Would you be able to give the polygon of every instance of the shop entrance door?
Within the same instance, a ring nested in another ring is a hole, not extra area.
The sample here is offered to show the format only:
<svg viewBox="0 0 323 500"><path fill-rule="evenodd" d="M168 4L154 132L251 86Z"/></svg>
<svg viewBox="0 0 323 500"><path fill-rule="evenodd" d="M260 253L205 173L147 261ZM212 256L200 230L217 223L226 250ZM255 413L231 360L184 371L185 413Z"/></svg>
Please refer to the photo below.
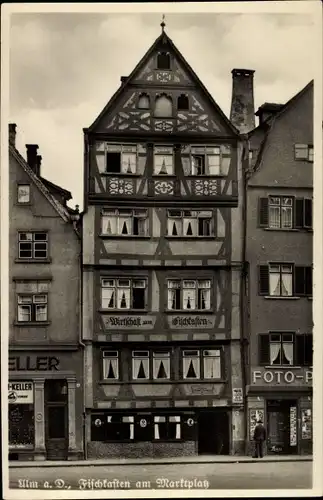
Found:
<svg viewBox="0 0 323 500"><path fill-rule="evenodd" d="M67 460L68 448L68 412L67 389L67 384L65 380L51 380L45 382L45 441L47 460Z"/></svg>
<svg viewBox="0 0 323 500"><path fill-rule="evenodd" d="M297 402L290 400L267 400L267 428L268 438L267 436L268 453L286 454L288 455L297 453L298 444L297 425Z"/></svg>
<svg viewBox="0 0 323 500"><path fill-rule="evenodd" d="M198 455L225 455L229 454L229 422L228 413L225 411L206 410L200 412L198 415Z"/></svg>

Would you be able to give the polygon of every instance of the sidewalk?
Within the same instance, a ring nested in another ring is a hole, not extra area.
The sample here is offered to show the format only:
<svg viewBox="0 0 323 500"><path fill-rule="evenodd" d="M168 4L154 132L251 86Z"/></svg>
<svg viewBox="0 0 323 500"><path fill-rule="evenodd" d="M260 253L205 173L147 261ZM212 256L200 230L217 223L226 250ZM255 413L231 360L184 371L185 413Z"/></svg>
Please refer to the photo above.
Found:
<svg viewBox="0 0 323 500"><path fill-rule="evenodd" d="M9 468L50 467L78 467L113 466L157 465L178 464L182 464L219 463L223 464L230 463L243 463L264 462L289 462L312 461L313 457L309 455L267 456L261 459L256 459L249 456L225 456L216 455L214 456L201 456L179 457L151 458L115 458L95 459L72 461L28 461L24 462L14 461L9 462Z"/></svg>

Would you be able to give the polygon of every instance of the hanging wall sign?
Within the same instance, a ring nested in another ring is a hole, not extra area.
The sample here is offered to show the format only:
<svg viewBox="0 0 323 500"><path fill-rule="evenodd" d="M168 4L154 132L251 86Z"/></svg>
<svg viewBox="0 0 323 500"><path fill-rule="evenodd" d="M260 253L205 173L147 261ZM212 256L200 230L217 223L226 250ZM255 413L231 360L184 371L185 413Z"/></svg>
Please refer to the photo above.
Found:
<svg viewBox="0 0 323 500"><path fill-rule="evenodd" d="M140 316L121 315L115 316L102 315L102 318L105 330L139 330L137 329L144 330L153 329L155 324L156 316L151 316L146 315Z"/></svg>
<svg viewBox="0 0 323 500"><path fill-rule="evenodd" d="M232 391L232 403L238 404L242 404L243 402L243 392L242 388L233 388Z"/></svg>
<svg viewBox="0 0 323 500"><path fill-rule="evenodd" d="M290 446L297 446L297 408L295 407L290 407Z"/></svg>
<svg viewBox="0 0 323 500"><path fill-rule="evenodd" d="M215 315L208 316L194 315L187 315L183 316L167 316L168 324L169 328L174 329L207 329L214 328L215 320Z"/></svg>
<svg viewBox="0 0 323 500"><path fill-rule="evenodd" d="M31 382L20 381L18 382L9 382L8 387L8 404L33 404L34 400L33 383Z"/></svg>
<svg viewBox="0 0 323 500"><path fill-rule="evenodd" d="M282 384L307 385L312 385L312 371L308 370L303 372L298 371L284 370L252 370L252 383L256 385L268 384L277 385Z"/></svg>

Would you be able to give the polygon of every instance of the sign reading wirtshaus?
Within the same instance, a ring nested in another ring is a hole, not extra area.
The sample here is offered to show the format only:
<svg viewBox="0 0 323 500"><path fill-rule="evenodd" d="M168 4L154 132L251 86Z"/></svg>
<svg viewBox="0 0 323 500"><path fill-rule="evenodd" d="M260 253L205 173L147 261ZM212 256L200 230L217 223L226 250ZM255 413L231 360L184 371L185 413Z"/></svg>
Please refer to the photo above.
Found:
<svg viewBox="0 0 323 500"><path fill-rule="evenodd" d="M115 316L106 315L102 317L105 330L114 329L138 329L136 328L145 329L151 329L155 326L156 316L150 316L146 315L138 316L140 315L130 316L121 315Z"/></svg>

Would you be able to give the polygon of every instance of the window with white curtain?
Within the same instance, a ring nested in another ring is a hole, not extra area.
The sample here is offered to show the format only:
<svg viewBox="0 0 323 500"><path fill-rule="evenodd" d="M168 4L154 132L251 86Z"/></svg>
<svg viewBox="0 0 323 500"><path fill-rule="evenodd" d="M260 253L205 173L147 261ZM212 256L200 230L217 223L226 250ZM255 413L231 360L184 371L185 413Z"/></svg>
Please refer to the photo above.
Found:
<svg viewBox="0 0 323 500"><path fill-rule="evenodd" d="M211 280L182 280L175 279L171 280L168 280L168 310L184 310L188 311L195 310L210 310L211 306Z"/></svg>
<svg viewBox="0 0 323 500"><path fill-rule="evenodd" d="M214 146L210 147L204 146L191 146L191 175L196 176L201 176L205 175L214 176L221 175L221 150L220 146Z"/></svg>
<svg viewBox="0 0 323 500"><path fill-rule="evenodd" d="M102 309L122 310L137 309L146 309L146 287L147 283L145 279L121 278L101 278L101 305Z"/></svg>
<svg viewBox="0 0 323 500"><path fill-rule="evenodd" d="M136 174L137 166L137 145L127 145L109 144L105 144L106 166L106 173Z"/></svg>
<svg viewBox="0 0 323 500"><path fill-rule="evenodd" d="M148 236L148 210L144 209L128 209L103 209L101 215L101 227L102 235L113 236Z"/></svg>
<svg viewBox="0 0 323 500"><path fill-rule="evenodd" d="M167 235L174 237L206 237L213 236L214 232L213 225L213 215L211 210L200 211L184 210L167 210Z"/></svg>
<svg viewBox="0 0 323 500"><path fill-rule="evenodd" d="M193 379L219 380L222 376L222 370L221 349L186 349L182 350L182 373L184 379Z"/></svg>
<svg viewBox="0 0 323 500"><path fill-rule="evenodd" d="M103 379L112 380L118 380L119 378L119 355L118 351L108 351L104 350L102 353L103 365Z"/></svg>
<svg viewBox="0 0 323 500"><path fill-rule="evenodd" d="M200 368L200 350L183 350L182 354L183 370L183 379L201 379Z"/></svg>
<svg viewBox="0 0 323 500"><path fill-rule="evenodd" d="M293 266L290 264L269 264L269 294L272 296L293 296Z"/></svg>
<svg viewBox="0 0 323 500"><path fill-rule="evenodd" d="M277 197L269 196L269 228L293 228L293 197Z"/></svg>
<svg viewBox="0 0 323 500"><path fill-rule="evenodd" d="M18 309L18 322L43 322L47 321L48 303L48 298L47 294L38 294L34 295L30 294L17 295Z"/></svg>
<svg viewBox="0 0 323 500"><path fill-rule="evenodd" d="M272 333L270 336L270 342L269 346L270 350L270 365L279 365L277 366L294 365L294 335L289 333L276 334Z"/></svg>
<svg viewBox="0 0 323 500"><path fill-rule="evenodd" d="M154 351L152 360L153 364L153 379L155 380L170 379L170 351Z"/></svg>
<svg viewBox="0 0 323 500"><path fill-rule="evenodd" d="M171 97L165 94L164 94L157 96L155 102L155 108L154 115L155 117L168 118L173 116L173 105Z"/></svg>
<svg viewBox="0 0 323 500"><path fill-rule="evenodd" d="M149 379L149 364L150 366L149 359L149 351L141 351L137 350L139 351L133 351L132 354L132 377L134 380L138 380Z"/></svg>
<svg viewBox="0 0 323 500"><path fill-rule="evenodd" d="M160 416L154 416L154 439L162 441L173 440L181 440L181 417L174 415L162 415Z"/></svg>
<svg viewBox="0 0 323 500"><path fill-rule="evenodd" d="M221 379L221 353L220 349L209 349L207 350L203 350L203 371L204 379Z"/></svg>
<svg viewBox="0 0 323 500"><path fill-rule="evenodd" d="M167 175L174 175L174 151L172 146L154 146L154 175L166 176Z"/></svg>

